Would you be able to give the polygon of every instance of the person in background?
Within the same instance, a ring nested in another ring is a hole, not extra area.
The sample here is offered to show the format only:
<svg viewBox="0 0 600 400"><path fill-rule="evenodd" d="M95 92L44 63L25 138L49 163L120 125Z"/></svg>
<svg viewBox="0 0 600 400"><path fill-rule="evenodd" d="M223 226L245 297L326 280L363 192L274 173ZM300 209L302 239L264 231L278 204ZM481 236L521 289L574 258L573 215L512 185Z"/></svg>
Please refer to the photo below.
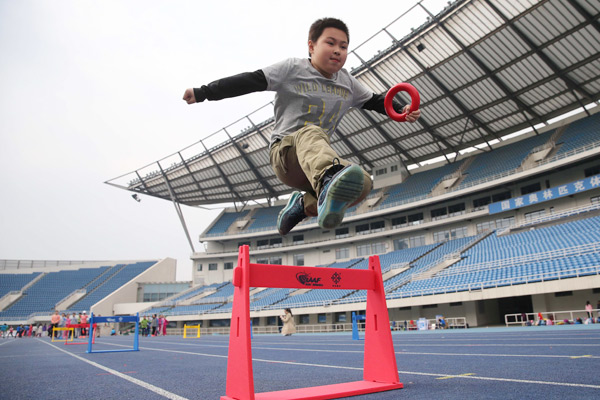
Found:
<svg viewBox="0 0 600 400"><path fill-rule="evenodd" d="M142 320L140 322L140 326L142 333L141 331L142 336L148 336L148 326L149 322L146 316L144 316Z"/></svg>
<svg viewBox="0 0 600 400"><path fill-rule="evenodd" d="M296 333L296 328L291 310L292 309L286 308L284 311L284 315L280 316L280 317L284 324L283 327L281 331L282 335L286 336L290 336L295 333Z"/></svg>
<svg viewBox="0 0 600 400"><path fill-rule="evenodd" d="M151 326L151 333L153 337L156 336L157 327L158 325L158 321L157 314L153 314L150 324Z"/></svg>
<svg viewBox="0 0 600 400"><path fill-rule="evenodd" d="M593 318L593 307L590 302L591 301L587 301L586 304L585 309L587 313L588 317L589 318Z"/></svg>
<svg viewBox="0 0 600 400"><path fill-rule="evenodd" d="M81 324L87 324L88 322L88 318L86 314L86 311L83 311L81 315ZM87 331L85 327L82 327L81 330L81 334L82 336L86 336L87 335Z"/></svg>
<svg viewBox="0 0 600 400"><path fill-rule="evenodd" d="M159 315L158 322L158 328L156 334L157 336L162 335L162 331L163 327L164 319L163 315Z"/></svg>
<svg viewBox="0 0 600 400"><path fill-rule="evenodd" d="M51 325L48 332L48 335L51 337L53 333L53 329L57 327L61 319L61 317L59 314L58 310L55 310L55 311L51 318Z"/></svg>
<svg viewBox="0 0 600 400"><path fill-rule="evenodd" d="M165 336L166 336L168 321L164 315L163 316L163 324L162 335Z"/></svg>

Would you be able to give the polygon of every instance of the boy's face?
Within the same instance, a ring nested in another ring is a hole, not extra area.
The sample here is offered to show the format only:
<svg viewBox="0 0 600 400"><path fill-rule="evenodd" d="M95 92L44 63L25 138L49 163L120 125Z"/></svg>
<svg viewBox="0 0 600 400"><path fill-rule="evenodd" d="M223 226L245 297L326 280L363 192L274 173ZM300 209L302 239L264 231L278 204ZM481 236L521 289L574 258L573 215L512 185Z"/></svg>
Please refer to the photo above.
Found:
<svg viewBox="0 0 600 400"><path fill-rule="evenodd" d="M348 38L344 32L336 28L328 27L323 32L316 42L309 40L309 52L311 55L311 64L324 76L329 79L342 68L346 61L348 48Z"/></svg>

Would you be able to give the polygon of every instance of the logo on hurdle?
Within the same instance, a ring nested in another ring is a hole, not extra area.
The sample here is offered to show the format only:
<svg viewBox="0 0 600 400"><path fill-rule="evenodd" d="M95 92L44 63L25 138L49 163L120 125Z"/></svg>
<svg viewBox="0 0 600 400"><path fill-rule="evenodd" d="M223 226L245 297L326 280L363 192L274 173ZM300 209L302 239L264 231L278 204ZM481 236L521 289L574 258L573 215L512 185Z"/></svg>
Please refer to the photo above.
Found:
<svg viewBox="0 0 600 400"><path fill-rule="evenodd" d="M336 285L333 286L339 287L339 282L341 281L342 277L338 272L335 272L331 277L332 282Z"/></svg>
<svg viewBox="0 0 600 400"><path fill-rule="evenodd" d="M315 287L319 287L324 285L320 283L321 279L320 277L315 277L311 276L311 274L304 272L300 272L296 274L296 279L302 284L306 286Z"/></svg>

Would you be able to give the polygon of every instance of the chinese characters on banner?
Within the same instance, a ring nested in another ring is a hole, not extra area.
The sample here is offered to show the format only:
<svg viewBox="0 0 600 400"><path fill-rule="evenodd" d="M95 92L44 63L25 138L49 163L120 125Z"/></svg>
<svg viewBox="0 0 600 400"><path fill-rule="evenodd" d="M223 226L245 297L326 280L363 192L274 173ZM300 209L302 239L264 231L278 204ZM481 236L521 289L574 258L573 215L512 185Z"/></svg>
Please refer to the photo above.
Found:
<svg viewBox="0 0 600 400"><path fill-rule="evenodd" d="M488 206L489 210L489 214L494 214L509 210L516 209L536 204L558 198L579 193L600 187L600 174L556 187L554 187L515 198L513 198L499 202L493 203Z"/></svg>

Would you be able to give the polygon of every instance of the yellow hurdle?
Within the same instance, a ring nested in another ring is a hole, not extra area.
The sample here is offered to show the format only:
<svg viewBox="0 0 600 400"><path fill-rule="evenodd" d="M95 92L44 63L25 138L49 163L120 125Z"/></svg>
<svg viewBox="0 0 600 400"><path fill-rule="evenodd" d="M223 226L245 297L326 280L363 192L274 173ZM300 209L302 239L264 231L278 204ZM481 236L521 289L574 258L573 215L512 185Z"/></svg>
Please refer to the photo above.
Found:
<svg viewBox="0 0 600 400"><path fill-rule="evenodd" d="M184 325L183 338L193 337L196 338L200 338L201 336L201 327L198 323L198 325L192 325L188 326L187 324ZM196 329L197 331L196 336L188 336L187 333L187 329Z"/></svg>
<svg viewBox="0 0 600 400"><path fill-rule="evenodd" d="M71 342L74 340L74 328L70 327L54 327L52 331L52 342L60 341ZM65 339L59 338L58 339L56 334L57 332L58 331L70 331L70 335L68 332L67 334L67 338Z"/></svg>

